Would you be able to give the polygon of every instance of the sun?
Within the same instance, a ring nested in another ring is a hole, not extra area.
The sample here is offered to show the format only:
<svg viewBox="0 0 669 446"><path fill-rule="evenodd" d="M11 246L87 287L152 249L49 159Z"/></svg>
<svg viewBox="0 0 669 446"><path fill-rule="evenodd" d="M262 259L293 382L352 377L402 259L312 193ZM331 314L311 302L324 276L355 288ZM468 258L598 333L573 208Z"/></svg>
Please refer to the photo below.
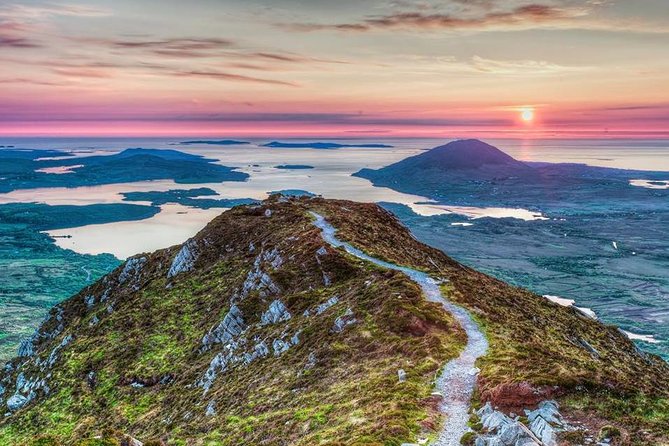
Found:
<svg viewBox="0 0 669 446"><path fill-rule="evenodd" d="M534 118L534 109L532 108L526 107L528 108L522 108L520 111L520 117L522 121L526 123L530 123L533 122Z"/></svg>

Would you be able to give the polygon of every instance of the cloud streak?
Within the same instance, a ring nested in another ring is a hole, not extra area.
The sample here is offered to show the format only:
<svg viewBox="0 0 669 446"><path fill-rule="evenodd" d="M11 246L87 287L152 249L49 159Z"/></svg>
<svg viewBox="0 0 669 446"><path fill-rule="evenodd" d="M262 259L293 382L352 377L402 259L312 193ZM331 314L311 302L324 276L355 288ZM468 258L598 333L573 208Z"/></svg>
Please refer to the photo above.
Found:
<svg viewBox="0 0 669 446"><path fill-rule="evenodd" d="M499 9L499 3L491 0L483 0L472 2L459 0L455 2L466 6L464 11L452 12L433 12L422 9L368 17L356 22L326 24L322 23L277 23L276 26L288 30L300 32L330 31L353 32L364 32L390 30L433 31L437 30L454 31L514 31L545 28L550 29L580 29L622 31L633 31L651 33L665 33L669 32L665 27L657 27L631 21L614 21L594 18L591 13L596 9L605 6L605 2L590 1L580 5L568 3L562 5L539 3L525 3L510 9Z"/></svg>

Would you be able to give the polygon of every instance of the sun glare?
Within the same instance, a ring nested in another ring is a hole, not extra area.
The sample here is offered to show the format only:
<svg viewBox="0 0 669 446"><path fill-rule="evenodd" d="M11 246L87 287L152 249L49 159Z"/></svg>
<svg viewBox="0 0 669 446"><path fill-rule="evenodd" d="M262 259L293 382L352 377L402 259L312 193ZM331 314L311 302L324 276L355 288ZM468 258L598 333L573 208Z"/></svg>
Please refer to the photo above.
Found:
<svg viewBox="0 0 669 446"><path fill-rule="evenodd" d="M524 108L520 110L520 117L523 122L527 123L531 123L534 119L534 109L532 108Z"/></svg>

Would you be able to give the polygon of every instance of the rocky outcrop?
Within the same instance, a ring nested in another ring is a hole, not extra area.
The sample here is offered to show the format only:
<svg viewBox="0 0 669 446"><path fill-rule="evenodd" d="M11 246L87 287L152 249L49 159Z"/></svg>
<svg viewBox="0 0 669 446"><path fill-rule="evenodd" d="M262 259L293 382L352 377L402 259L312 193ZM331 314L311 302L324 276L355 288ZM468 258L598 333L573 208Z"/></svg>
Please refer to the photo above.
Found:
<svg viewBox="0 0 669 446"><path fill-rule="evenodd" d="M261 315L261 325L275 324L281 322L290 320L292 316L281 300L274 300L270 305L267 311Z"/></svg>
<svg viewBox="0 0 669 446"><path fill-rule="evenodd" d="M118 278L119 284L123 284L129 281L129 280L133 281L137 280L141 270L143 266L147 261L146 257L135 257L127 260ZM175 272L173 275L179 272ZM175 257L175 261L177 260Z"/></svg>
<svg viewBox="0 0 669 446"><path fill-rule="evenodd" d="M482 430L481 434L476 437L475 446L535 446L539 444L543 446L557 446L558 433L568 428L567 424L563 421L555 401L542 401L534 411L525 410L529 426L524 425L518 416L512 417L499 410L495 410L489 402L475 413L480 419Z"/></svg>
<svg viewBox="0 0 669 446"><path fill-rule="evenodd" d="M223 319L217 326L213 328L203 337L201 351L205 351L210 349L212 345L217 343L222 344L226 344L230 342L236 337L241 334L246 327L241 310L234 304Z"/></svg>
<svg viewBox="0 0 669 446"><path fill-rule="evenodd" d="M266 272L262 270L261 266L263 261L267 262L275 269L282 265L283 260L277 250L273 250L268 253L263 252L256 257L252 268L249 272L243 284L239 298L247 297L251 291L258 291L261 297L265 297L281 292L278 286Z"/></svg>
<svg viewBox="0 0 669 446"><path fill-rule="evenodd" d="M191 239L184 243L174 259L168 272L167 277L170 278L184 272L192 270L198 257L197 245L195 240Z"/></svg>

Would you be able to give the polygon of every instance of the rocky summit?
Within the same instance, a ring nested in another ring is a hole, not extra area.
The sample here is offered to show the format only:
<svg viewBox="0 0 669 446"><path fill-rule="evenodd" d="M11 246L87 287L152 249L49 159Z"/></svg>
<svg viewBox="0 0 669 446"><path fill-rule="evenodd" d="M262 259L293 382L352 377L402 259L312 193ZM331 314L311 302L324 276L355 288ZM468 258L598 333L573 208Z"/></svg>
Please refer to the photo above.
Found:
<svg viewBox="0 0 669 446"><path fill-rule="evenodd" d="M108 275L57 306L0 372L0 402L6 414L0 423L0 444L40 446L69 445L388 445L415 444L495 446L612 444L659 445L669 442L669 365L658 357L639 351L624 334L581 313L458 264L442 252L418 242L390 213L375 205L310 197L292 198L276 195L259 204L242 205L225 212L183 245L133 257ZM475 387L473 394L448 377L453 370L472 377ZM474 335L480 334L475 357L468 357ZM461 429L450 418L466 413Z"/></svg>

